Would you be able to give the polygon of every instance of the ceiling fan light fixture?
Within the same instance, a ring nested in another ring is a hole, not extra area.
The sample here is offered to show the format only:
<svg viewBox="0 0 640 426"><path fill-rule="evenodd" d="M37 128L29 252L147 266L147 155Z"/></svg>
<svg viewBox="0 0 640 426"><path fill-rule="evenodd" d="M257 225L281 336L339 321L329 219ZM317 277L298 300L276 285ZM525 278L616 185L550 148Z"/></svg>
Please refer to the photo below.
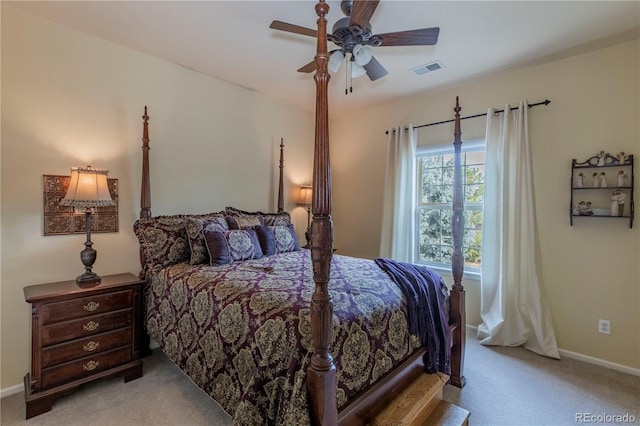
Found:
<svg viewBox="0 0 640 426"><path fill-rule="evenodd" d="M341 65L344 60L345 56L341 50L337 50L331 54L329 59L328 66L329 70L333 73L337 72Z"/></svg>
<svg viewBox="0 0 640 426"><path fill-rule="evenodd" d="M351 70L351 77L354 78L358 78L363 76L366 74L366 70L363 66L359 65L355 62L352 62L351 65L352 65Z"/></svg>
<svg viewBox="0 0 640 426"><path fill-rule="evenodd" d="M367 46L360 45L356 45L353 49L353 53L354 59L356 64L362 67L370 62L373 56L373 53L371 47Z"/></svg>

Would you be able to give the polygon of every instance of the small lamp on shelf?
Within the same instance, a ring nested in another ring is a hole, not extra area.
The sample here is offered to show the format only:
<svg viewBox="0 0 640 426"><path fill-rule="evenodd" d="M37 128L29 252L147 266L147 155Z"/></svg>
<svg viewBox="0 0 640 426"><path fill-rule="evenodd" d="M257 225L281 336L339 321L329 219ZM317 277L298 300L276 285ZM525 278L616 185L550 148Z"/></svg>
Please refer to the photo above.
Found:
<svg viewBox="0 0 640 426"><path fill-rule="evenodd" d="M80 286L87 286L96 285L101 282L101 278L92 271L92 267L95 262L97 254L92 247L91 234L92 220L91 216L94 208L99 207L116 205L110 194L107 181L108 170L95 168L89 166L85 167L72 167L70 181L68 190L64 198L60 204L64 206L70 206L84 209L86 225L86 236L85 249L80 252L81 262L85 265L85 272L76 278L76 283Z"/></svg>
<svg viewBox="0 0 640 426"><path fill-rule="evenodd" d="M301 185L299 194L298 205L306 208L307 212L307 229L305 233L306 243L305 248L309 248L310 244L310 218L312 199L312 185Z"/></svg>

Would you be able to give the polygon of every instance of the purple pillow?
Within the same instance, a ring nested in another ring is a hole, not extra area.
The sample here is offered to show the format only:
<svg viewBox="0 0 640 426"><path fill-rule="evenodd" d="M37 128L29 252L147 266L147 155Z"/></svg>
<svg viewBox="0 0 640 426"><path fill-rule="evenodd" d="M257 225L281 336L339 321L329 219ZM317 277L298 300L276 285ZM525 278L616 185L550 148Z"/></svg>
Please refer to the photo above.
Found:
<svg viewBox="0 0 640 426"><path fill-rule="evenodd" d="M230 229L243 229L254 228L255 226L264 225L263 220L261 216L225 216Z"/></svg>
<svg viewBox="0 0 640 426"><path fill-rule="evenodd" d="M160 216L138 219L134 224L134 231L139 241L145 260L145 264L142 269L145 274L151 269L158 267L164 267L181 262L188 261L190 257L190 252L189 245L184 225L184 215L175 215L171 216Z"/></svg>
<svg viewBox="0 0 640 426"><path fill-rule="evenodd" d="M220 215L207 218L188 217L184 219L184 223L189 242L191 252L190 265L205 263L209 263L209 255L207 249L204 235L204 231L225 231L229 230L229 226L224 216Z"/></svg>
<svg viewBox="0 0 640 426"><path fill-rule="evenodd" d="M262 216L264 223L264 225L269 226L287 226L291 224L291 220L289 214L270 214Z"/></svg>
<svg viewBox="0 0 640 426"><path fill-rule="evenodd" d="M261 258L263 254L255 229L244 229L243 230L217 231L204 231L205 240L209 255L211 266L215 266L227 264L236 261Z"/></svg>
<svg viewBox="0 0 640 426"><path fill-rule="evenodd" d="M297 236L293 224L278 226L258 226L255 228L262 248L263 254L267 256L275 254L295 251L299 251L300 249Z"/></svg>

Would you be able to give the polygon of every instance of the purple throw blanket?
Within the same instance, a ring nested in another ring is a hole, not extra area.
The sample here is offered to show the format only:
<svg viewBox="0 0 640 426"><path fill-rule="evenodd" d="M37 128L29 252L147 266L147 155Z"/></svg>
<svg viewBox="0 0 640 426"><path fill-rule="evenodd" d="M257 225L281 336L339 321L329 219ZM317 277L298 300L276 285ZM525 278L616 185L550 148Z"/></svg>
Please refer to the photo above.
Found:
<svg viewBox="0 0 640 426"><path fill-rule="evenodd" d="M451 331L447 321L448 315L445 301L448 290L440 275L426 267L403 262L399 262L391 259L376 258L375 261L401 289L407 300L407 320L409 324L409 331L419 337L428 354L427 369L429 373L441 372L450 375L451 346Z"/></svg>

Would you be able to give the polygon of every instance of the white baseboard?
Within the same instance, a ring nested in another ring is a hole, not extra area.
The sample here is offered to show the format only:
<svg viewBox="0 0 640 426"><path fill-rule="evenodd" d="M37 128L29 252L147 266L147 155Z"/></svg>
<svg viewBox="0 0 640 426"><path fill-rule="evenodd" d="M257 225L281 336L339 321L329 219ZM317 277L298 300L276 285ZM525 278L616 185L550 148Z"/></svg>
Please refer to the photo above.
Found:
<svg viewBox="0 0 640 426"><path fill-rule="evenodd" d="M24 391L24 385L22 384L17 384L19 385L11 386L11 387L0 390L0 398L3 398Z"/></svg>
<svg viewBox="0 0 640 426"><path fill-rule="evenodd" d="M618 371L637 376L640 376L640 369L630 367L582 354L559 348L558 350L561 356L599 366ZM474 332L477 332L477 326L470 325L466 325L467 330Z"/></svg>
<svg viewBox="0 0 640 426"><path fill-rule="evenodd" d="M577 360L591 364L600 366L614 370L637 376L640 376L640 369L634 368L589 356L562 349L559 350L560 355L568 358Z"/></svg>

